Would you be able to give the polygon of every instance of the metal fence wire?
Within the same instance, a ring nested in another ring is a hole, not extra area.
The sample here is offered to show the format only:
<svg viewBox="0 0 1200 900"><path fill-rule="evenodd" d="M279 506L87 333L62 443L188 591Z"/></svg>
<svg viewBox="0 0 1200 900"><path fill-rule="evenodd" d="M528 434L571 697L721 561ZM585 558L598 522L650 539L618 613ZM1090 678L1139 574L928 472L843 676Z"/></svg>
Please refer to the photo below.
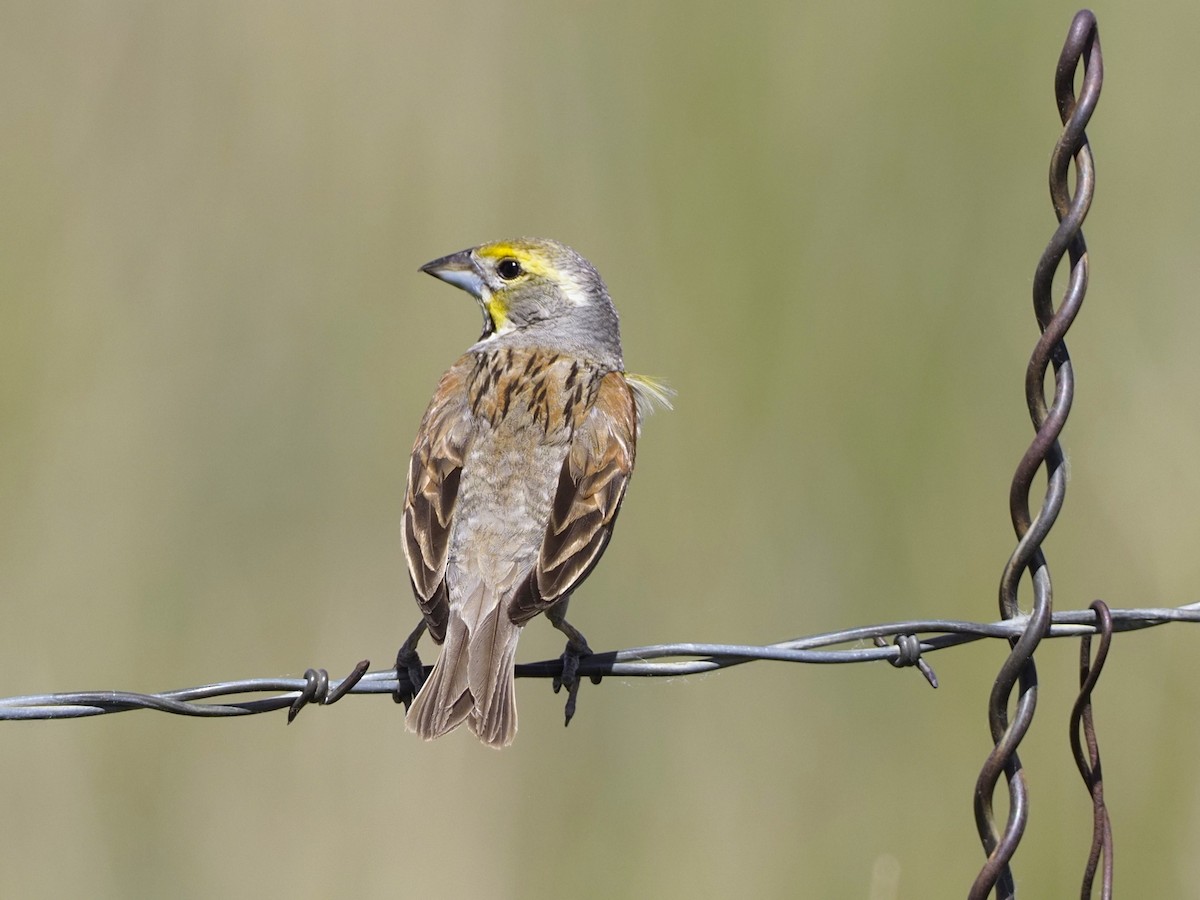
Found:
<svg viewBox="0 0 1200 900"><path fill-rule="evenodd" d="M896 667L917 666L934 688L938 681L925 657L938 650L984 639L1006 640L1012 649L997 675L987 702L993 747L982 766L974 791L974 818L987 859L970 889L970 900L1016 896L1011 863L1029 817L1029 792L1018 748L1032 722L1039 687L1033 653L1046 638L1081 638L1080 689L1071 714L1070 735L1073 754L1093 804L1093 837L1082 880L1081 897L1091 897L1098 873L1102 898L1112 897L1113 839L1104 796L1098 743L1090 702L1114 634L1175 622L1200 622L1200 603L1170 608L1111 609L1098 599L1086 610L1053 612L1051 575L1042 546L1064 502L1066 481L1064 454L1058 442L1073 401L1074 374L1064 337L1081 308L1088 282L1088 255L1081 228L1094 194L1095 172L1085 129L1095 110L1104 74L1095 15L1084 9L1075 15L1055 71L1055 94L1063 128L1050 160L1049 189L1058 225L1035 269L1032 304L1041 334L1026 369L1025 395L1036 435L1017 467L1010 490L1010 514L1018 543L1003 570L999 591L1000 621L991 624L941 619L903 621L834 631L763 646L684 643L664 644L591 654L580 661L578 672L598 684L603 676L656 677L703 673L758 660L830 664L887 661ZM63 719L143 709L200 717L241 716L288 708L289 723L308 704L328 705L349 694L401 694L412 687L406 672L389 669L371 672L365 659L343 678L331 680L325 669L309 669L302 678L259 678L229 681L152 694L111 691L60 693L0 698L0 720ZM517 677L554 678L556 691L562 674L561 659L517 665ZM1070 268L1066 288L1056 309L1051 296L1053 277L1065 257ZM994 797L1002 775L1008 790L1008 812L1002 826L995 821ZM1031 513L1030 493L1035 475L1044 465L1047 485L1036 514ZM1017 593L1027 571L1033 591L1032 612L1020 614ZM1053 369L1053 396L1046 398L1046 374ZM1074 88L1081 67L1080 92Z"/></svg>
<svg viewBox="0 0 1200 900"><path fill-rule="evenodd" d="M1017 749L1032 723L1037 697L1037 673L1033 655L1052 622L1052 581L1042 544L1063 505L1066 485L1065 457L1058 442L1074 396L1074 374L1064 337L1082 307L1088 283L1088 257L1082 229L1095 189L1095 171L1085 130L1098 100L1104 74L1095 16L1087 9L1075 15L1059 59L1055 77L1055 93L1063 130L1051 156L1049 187L1058 225L1035 269L1032 303L1041 333L1026 370L1025 394L1036 436L1016 468L1008 501L1017 544L1004 569L999 590L1000 611L1005 620L1018 616L1018 586L1026 570L1031 575L1034 607L1020 636L1010 639L1012 650L997 676L989 700L989 724L994 745L981 770L975 790L975 815L979 836L988 857L969 893L970 900L984 900L994 889L1001 898L1016 895L1010 864L1028 819L1028 789ZM1080 768L1092 794L1095 811L1092 849L1084 877L1083 896L1090 896L1098 855L1104 855L1103 897L1111 896L1112 842L1100 779L1099 754L1091 713L1090 696L1111 639L1103 607L1093 603L1102 637L1101 651L1093 667L1085 660L1084 682L1076 709L1089 749L1089 760L1080 756L1077 737L1073 743ZM1009 812L1002 832L998 831L993 812L993 797L1002 772L1008 786ZM1069 277L1062 301L1056 310L1051 295L1053 277L1065 255L1069 260ZM1045 466L1047 484L1039 511L1031 518L1030 493L1035 473ZM1052 365L1055 395L1048 402L1045 393L1045 376ZM1084 69L1080 94L1075 93L1075 78L1081 63ZM1008 707L1014 691L1018 692L1014 715L1009 719ZM1074 193L1067 184L1072 162L1075 173Z"/></svg>

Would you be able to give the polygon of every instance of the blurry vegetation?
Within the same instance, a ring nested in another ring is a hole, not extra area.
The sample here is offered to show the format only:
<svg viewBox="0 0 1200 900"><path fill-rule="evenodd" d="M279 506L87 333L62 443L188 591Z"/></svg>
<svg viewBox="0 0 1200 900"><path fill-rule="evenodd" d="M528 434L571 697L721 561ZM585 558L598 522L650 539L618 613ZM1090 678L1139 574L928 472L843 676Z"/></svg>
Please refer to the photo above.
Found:
<svg viewBox="0 0 1200 900"><path fill-rule="evenodd" d="M1053 225L1044 172L1057 131L1052 72L1074 6L1041 3L603 4L38 3L0 2L0 653L4 694L91 688L166 689L210 680L387 662L416 619L398 541L405 461L419 416L441 371L478 333L478 310L415 271L426 259L492 238L544 233L574 245L600 267L621 310L629 368L669 379L678 407L649 421L621 524L608 555L571 608L597 650L667 640L764 642L831 628L924 615L993 619L998 576L1011 548L1007 484L1030 435L1021 378L1037 332L1028 299L1032 270ZM988 749L985 698L1004 649L978 645L935 658L942 689L889 667L747 666L708 677L585 685L571 729L545 683L520 682L521 730L514 748L497 755L462 733L430 746L414 740L387 699L349 701L296 720L187 721L149 714L0 727L0 897L858 897L894 878L897 898L962 896L982 859L970 814L974 777ZM1178 2L1097 5L1109 76L1093 128L1099 191L1087 229L1094 285L1070 341L1080 386L1064 440L1073 468L1065 510L1047 546L1060 608L1193 601L1200 587L1200 423L1189 400L1200 389L1195 82L1200 6ZM1200 797L1183 777L1200 735L1194 634L1183 626L1118 637L1095 702L1121 882L1143 896L1182 896L1199 879ZM1023 757L1031 770L1032 816L1015 871L1037 897L1075 892L1091 819L1065 738L1078 648L1061 641L1040 651L1043 695ZM524 660L558 654L560 638L539 621L521 642Z"/></svg>

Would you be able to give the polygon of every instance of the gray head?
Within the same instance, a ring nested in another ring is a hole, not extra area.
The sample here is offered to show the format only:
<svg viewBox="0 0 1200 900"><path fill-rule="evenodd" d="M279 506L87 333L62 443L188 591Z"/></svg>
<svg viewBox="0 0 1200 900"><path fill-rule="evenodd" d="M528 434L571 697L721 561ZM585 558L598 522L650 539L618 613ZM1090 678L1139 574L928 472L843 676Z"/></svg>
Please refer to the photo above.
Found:
<svg viewBox="0 0 1200 900"><path fill-rule="evenodd" d="M541 347L611 365L614 369L623 369L617 314L604 283L594 267L576 251L554 240L525 238L482 245L426 263L421 270L468 292L477 298L483 311L484 329L478 345Z"/></svg>

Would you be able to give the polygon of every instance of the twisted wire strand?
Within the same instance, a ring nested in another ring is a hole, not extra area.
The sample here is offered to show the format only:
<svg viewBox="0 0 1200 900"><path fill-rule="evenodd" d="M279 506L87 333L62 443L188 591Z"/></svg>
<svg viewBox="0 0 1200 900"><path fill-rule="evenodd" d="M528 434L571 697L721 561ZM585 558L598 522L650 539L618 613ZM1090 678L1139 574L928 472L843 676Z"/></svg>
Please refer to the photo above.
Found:
<svg viewBox="0 0 1200 900"><path fill-rule="evenodd" d="M1034 606L1023 633L1010 640L1012 650L998 674L987 704L994 748L985 761L976 784L974 803L977 830L987 858L969 893L970 900L984 900L994 889L1002 899L1016 896L1010 864L1028 820L1028 789L1017 749L1031 725L1037 701L1037 671L1032 657L1040 641L1048 635L1052 620L1052 581L1041 545L1063 507L1066 483L1065 459L1058 440L1070 411L1074 393L1074 374L1064 338L1081 307L1087 289L1088 259L1082 229L1094 192L1094 166L1085 131L1099 97L1103 68L1095 16L1088 10L1081 10L1072 21L1055 73L1055 92L1063 130L1052 155L1049 176L1050 195L1059 224L1037 264L1033 286L1033 306L1041 333L1026 369L1025 396L1036 435L1016 468L1010 491L1010 514L1018 542L1003 572L999 593L1000 614L1008 620L1018 615L1018 588L1023 573L1030 572ZM1001 774L1007 779L1009 805L1003 832L997 830L993 806L994 793ZM1064 256L1069 256L1070 273L1062 301L1056 311L1051 296L1053 276ZM1029 496L1036 473L1044 464L1048 481L1037 516L1031 516ZM1055 395L1048 404L1045 395L1045 375L1053 366ZM1082 62L1084 74L1079 98L1074 94L1075 73ZM1068 186L1068 171L1074 161L1075 191ZM1014 688L1018 695L1011 719L1008 711Z"/></svg>
<svg viewBox="0 0 1200 900"><path fill-rule="evenodd" d="M1093 802L1093 838L1085 866L1081 889L1081 900L1087 900L1091 897L1097 869L1102 857L1104 862L1101 884L1101 900L1111 900L1113 876L1113 839L1110 819L1104 798L1099 748L1095 730L1091 697L1109 652L1113 631L1113 619L1107 606L1102 600L1095 600L1090 607L1097 615L1098 645L1095 660L1091 656L1091 634L1086 634L1081 638L1079 675L1080 691L1071 713L1069 731L1072 750L1078 769Z"/></svg>
<svg viewBox="0 0 1200 900"><path fill-rule="evenodd" d="M926 654L986 639L1010 640L1025 630L1027 619L1015 618L988 624L944 619L914 620L857 627L808 636L765 646L697 643L662 644L592 654L579 660L579 675L589 677L679 677L710 672L752 662L768 660L810 664L850 664L886 661L895 664L914 664ZM364 660L345 679L331 680L323 669L310 669L302 678L256 678L227 681L153 694L113 691L51 693L0 698L0 720L33 720L77 718L143 709L189 716L212 717L242 716L289 709L289 722L309 702L326 705L348 695L394 694L398 687L410 686L405 673L390 669L367 672L368 663ZM1181 622L1200 624L1200 602L1177 607L1114 609L1109 611L1114 634ZM1055 612L1048 638L1077 638L1097 633L1099 619L1093 609ZM561 674L562 659L555 659L517 665L517 677L549 679ZM913 658L911 645L861 646L875 638L915 636L918 655ZM257 693L272 693L267 697L216 703L205 701ZM847 649L831 649L843 644L860 644Z"/></svg>

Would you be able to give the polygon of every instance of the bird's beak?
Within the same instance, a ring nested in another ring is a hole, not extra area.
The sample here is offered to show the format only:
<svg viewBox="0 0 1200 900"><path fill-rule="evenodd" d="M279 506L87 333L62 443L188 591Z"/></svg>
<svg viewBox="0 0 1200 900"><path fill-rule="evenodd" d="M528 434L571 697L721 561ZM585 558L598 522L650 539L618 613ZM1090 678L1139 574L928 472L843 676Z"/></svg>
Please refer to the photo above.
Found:
<svg viewBox="0 0 1200 900"><path fill-rule="evenodd" d="M443 281L466 291L482 301L485 288L484 281L472 259L470 250L464 250L432 261L420 267L420 271L425 272Z"/></svg>

